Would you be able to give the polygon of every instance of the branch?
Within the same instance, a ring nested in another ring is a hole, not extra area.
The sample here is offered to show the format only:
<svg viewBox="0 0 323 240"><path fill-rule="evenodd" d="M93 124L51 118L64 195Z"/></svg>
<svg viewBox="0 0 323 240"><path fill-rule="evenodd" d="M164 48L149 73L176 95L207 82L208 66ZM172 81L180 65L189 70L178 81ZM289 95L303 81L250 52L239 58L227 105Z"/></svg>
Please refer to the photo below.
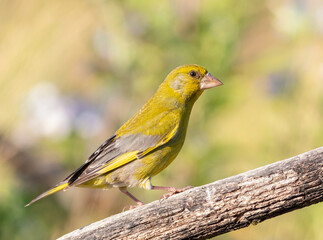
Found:
<svg viewBox="0 0 323 240"><path fill-rule="evenodd" d="M62 236L59 240L78 239L92 240L99 239L205 239L248 226L252 223L256 224L270 218L323 201L323 146L309 152L250 171L205 185L191 189L160 202L156 201L138 208L112 216Z"/></svg>

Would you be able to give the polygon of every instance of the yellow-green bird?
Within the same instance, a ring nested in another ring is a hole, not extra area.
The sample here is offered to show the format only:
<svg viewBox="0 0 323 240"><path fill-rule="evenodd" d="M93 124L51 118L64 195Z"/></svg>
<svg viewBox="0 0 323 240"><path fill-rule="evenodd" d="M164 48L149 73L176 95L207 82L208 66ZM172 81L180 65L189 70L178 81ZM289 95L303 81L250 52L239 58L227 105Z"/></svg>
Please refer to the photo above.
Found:
<svg viewBox="0 0 323 240"><path fill-rule="evenodd" d="M177 156L184 142L185 137L190 114L194 103L205 89L211 88L224 84L213 76L203 67L196 65L184 65L177 68L170 72L155 94L141 109L107 140L86 160L84 164L53 188L43 193L30 202L27 206L42 198L62 190L66 190L72 186L95 188L105 188L116 187L135 201L139 205L143 205L143 203L127 191L127 187L133 187L137 185L148 190L155 189L167 190L169 193L163 196L168 197L173 194L186 190L188 188L178 189L171 187L153 186L150 179L167 167Z"/></svg>

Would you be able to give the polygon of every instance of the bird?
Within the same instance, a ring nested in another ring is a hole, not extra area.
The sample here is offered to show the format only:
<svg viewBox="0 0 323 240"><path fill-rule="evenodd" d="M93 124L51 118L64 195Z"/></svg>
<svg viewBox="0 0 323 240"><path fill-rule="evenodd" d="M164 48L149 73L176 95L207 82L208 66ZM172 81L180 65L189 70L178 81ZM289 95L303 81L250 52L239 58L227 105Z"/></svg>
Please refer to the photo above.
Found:
<svg viewBox="0 0 323 240"><path fill-rule="evenodd" d="M187 190L189 187L178 189L174 187L154 186L151 181L151 178L166 168L176 157L180 151L183 145L192 108L194 104L204 90L223 85L221 81L208 72L204 67L194 64L190 64L177 67L169 73L156 92L137 113L124 124L93 153L90 156L82 165L54 187L43 193L38 196L26 205L27 206L41 199L59 191L68 189L72 187L105 188L115 187L132 199L137 203L134 207L143 205L144 203L131 194L127 188L138 186L147 190L164 190L169 192L162 197L167 198L174 194Z"/></svg>

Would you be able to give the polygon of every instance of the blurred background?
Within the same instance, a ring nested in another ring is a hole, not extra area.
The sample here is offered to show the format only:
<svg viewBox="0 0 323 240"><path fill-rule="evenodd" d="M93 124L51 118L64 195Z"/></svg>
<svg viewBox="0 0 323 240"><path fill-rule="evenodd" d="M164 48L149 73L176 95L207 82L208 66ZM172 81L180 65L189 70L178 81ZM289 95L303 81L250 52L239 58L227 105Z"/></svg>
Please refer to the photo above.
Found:
<svg viewBox="0 0 323 240"><path fill-rule="evenodd" d="M114 1L92 0L49 1L33 0L27 1L11 0L0 0L0 239L54 239L66 233L122 211L124 207L134 203L115 188L107 191L79 188L57 193L24 209L25 204L42 192L55 185L82 164L92 152L143 105L152 95L167 74L176 67L183 64L194 63L205 66L212 74L224 82L224 86L205 92L197 102L193 110L184 147L175 161L164 171L153 179L153 184L181 187L189 185L202 185L296 155L323 145L323 2L318 0L308 1L292 0L244 1L185 0L171 1ZM323 203L321 203L218 237L225 240L264 239L323 239L322 224ZM159 199L164 192L136 189L129 190L146 203Z"/></svg>

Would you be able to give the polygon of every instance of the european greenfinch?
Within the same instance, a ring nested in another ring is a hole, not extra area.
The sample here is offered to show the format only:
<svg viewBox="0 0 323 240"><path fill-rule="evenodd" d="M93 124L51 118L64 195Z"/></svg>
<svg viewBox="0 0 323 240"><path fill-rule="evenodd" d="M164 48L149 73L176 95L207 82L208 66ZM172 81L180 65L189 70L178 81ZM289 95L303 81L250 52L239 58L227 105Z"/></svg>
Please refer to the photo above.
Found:
<svg viewBox="0 0 323 240"><path fill-rule="evenodd" d="M175 159L183 145L190 115L193 105L204 90L224 84L212 75L203 67L196 65L184 65L177 68L170 72L166 78L159 87L155 94L137 113L115 132L115 134L104 142L81 166L60 183L51 189L43 193L30 202L27 206L42 198L62 190L66 190L72 186L95 188L105 188L116 187L135 201L139 205L143 205L143 203L127 191L127 187L133 187L137 185L147 190L156 189L169 191L163 196L166 198L173 194L186 190L188 188L178 189L172 187L154 186L151 182L151 178L163 170Z"/></svg>

